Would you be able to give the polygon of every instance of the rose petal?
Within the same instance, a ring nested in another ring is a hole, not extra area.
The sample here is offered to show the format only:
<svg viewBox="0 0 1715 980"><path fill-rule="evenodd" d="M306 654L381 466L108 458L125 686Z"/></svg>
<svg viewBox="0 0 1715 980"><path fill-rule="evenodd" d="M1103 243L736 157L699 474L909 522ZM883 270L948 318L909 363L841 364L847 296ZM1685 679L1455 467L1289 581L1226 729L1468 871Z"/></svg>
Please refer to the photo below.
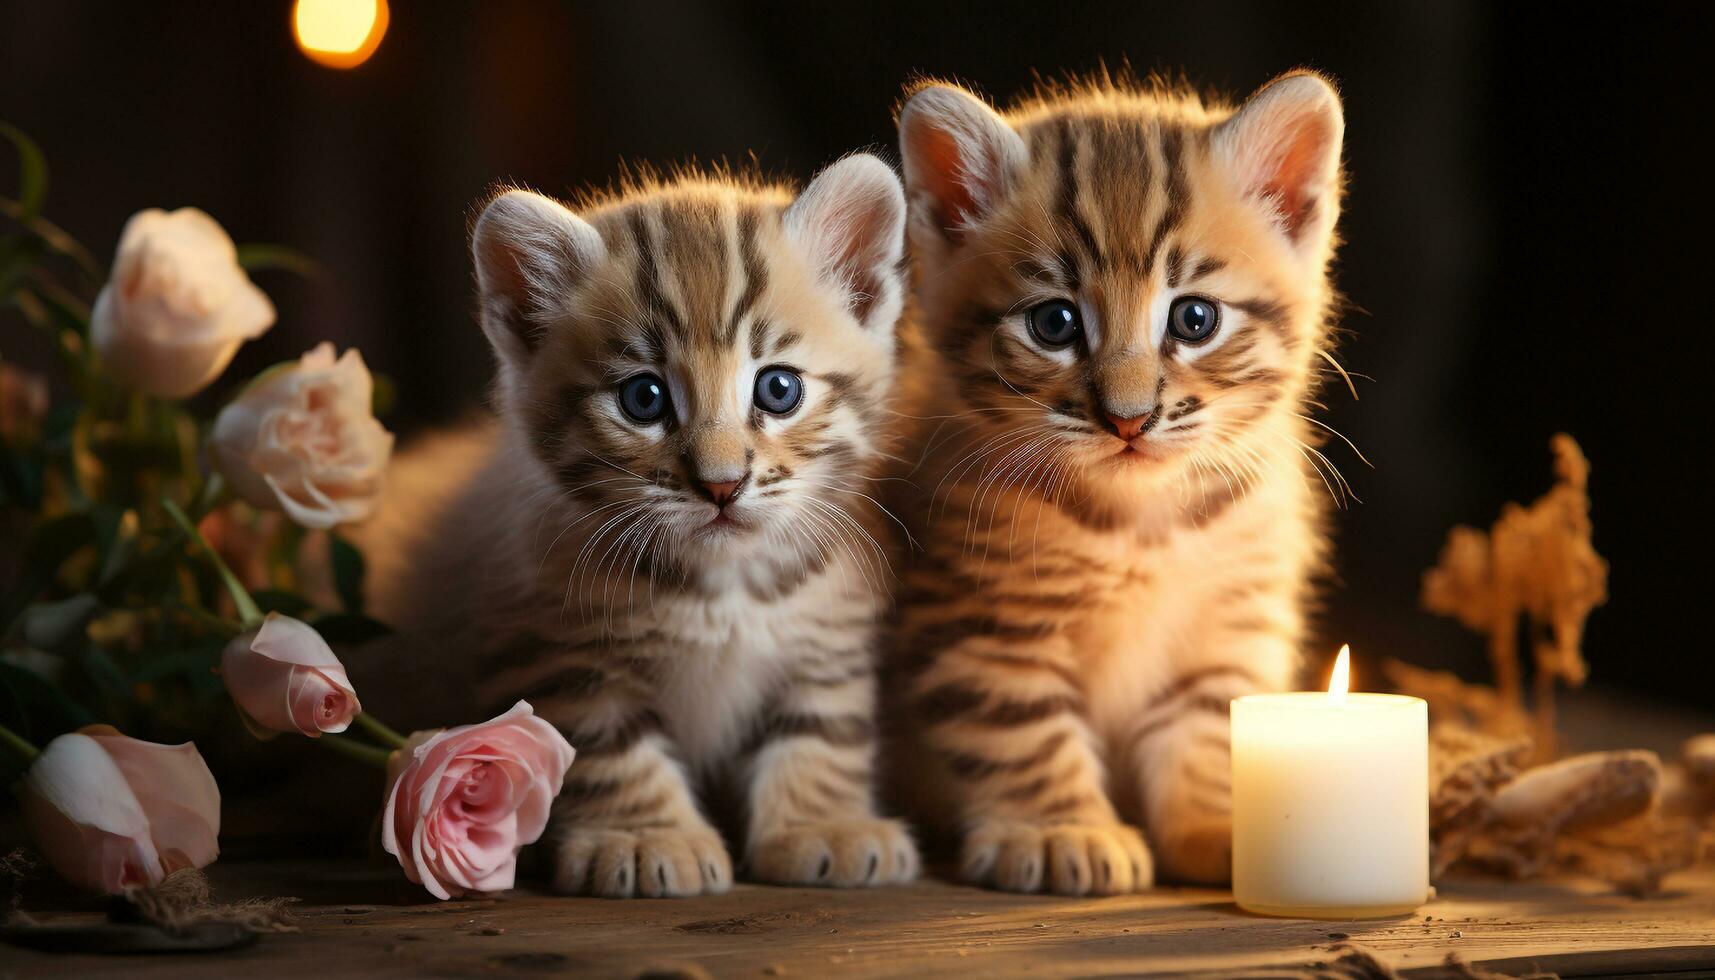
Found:
<svg viewBox="0 0 1715 980"><path fill-rule="evenodd" d="M520 701L511 710L483 724L415 734L389 762L389 786L383 820L383 846L398 858L408 878L442 898L470 891L507 889L514 883L518 850L539 838L575 753L557 729L536 717L528 704Z"/></svg>
<svg viewBox="0 0 1715 980"><path fill-rule="evenodd" d="M222 652L222 675L226 686L250 728L279 732L295 731L316 738L322 733L344 731L361 708L345 670L320 634L303 622L271 612L258 630L233 639Z"/></svg>
<svg viewBox="0 0 1715 980"><path fill-rule="evenodd" d="M93 737L112 758L130 786L147 817L150 833L167 873L187 867L200 868L212 863L219 854L220 792L211 772L193 744L165 745L114 735Z"/></svg>

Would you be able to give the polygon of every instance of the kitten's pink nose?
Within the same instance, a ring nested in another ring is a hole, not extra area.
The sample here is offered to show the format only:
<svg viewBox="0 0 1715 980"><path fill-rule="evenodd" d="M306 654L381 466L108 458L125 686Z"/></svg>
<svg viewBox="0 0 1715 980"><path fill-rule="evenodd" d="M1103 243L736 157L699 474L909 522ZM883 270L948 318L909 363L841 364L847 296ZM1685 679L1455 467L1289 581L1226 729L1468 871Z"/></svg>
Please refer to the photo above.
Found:
<svg viewBox="0 0 1715 980"><path fill-rule="evenodd" d="M1118 416L1112 413L1104 412L1105 417L1114 431L1122 440L1129 441L1143 432L1149 425L1154 415L1153 411L1127 418Z"/></svg>
<svg viewBox="0 0 1715 980"><path fill-rule="evenodd" d="M699 481L699 484L712 502L723 508L737 497L742 480L722 482L711 482Z"/></svg>

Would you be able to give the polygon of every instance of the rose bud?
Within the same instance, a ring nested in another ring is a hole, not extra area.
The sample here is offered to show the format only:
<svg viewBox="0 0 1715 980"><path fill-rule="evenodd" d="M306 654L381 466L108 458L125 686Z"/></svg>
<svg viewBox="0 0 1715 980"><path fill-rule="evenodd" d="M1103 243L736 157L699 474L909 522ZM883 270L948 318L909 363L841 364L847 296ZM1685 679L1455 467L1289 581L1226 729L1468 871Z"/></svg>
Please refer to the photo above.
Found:
<svg viewBox="0 0 1715 980"><path fill-rule="evenodd" d="M383 847L398 858L407 878L443 900L469 892L501 891L513 887L518 851L540 838L575 752L555 727L534 715L530 704L520 701L506 713L485 723L444 730L416 732L389 762L389 786L382 824Z"/></svg>
<svg viewBox="0 0 1715 980"><path fill-rule="evenodd" d="M168 213L155 208L139 212L128 221L121 235L111 280L101 289L91 314L91 339L106 371L122 385L152 395L177 399L194 395L222 373L241 344L262 334L276 321L273 304L238 265L235 245L221 226L201 210L184 208Z"/></svg>
<svg viewBox="0 0 1715 980"><path fill-rule="evenodd" d="M239 496L258 509L281 510L303 527L322 530L368 517L378 502L394 437L372 416L372 378L356 349L335 359L333 345L323 342L294 364L281 365L262 374L218 415L210 443L215 463Z"/></svg>
<svg viewBox="0 0 1715 980"><path fill-rule="evenodd" d="M302 621L270 612L260 627L232 639L222 653L221 673L226 686L248 728L259 738L270 738L280 732L298 732L310 737L345 731L361 708L345 669L320 634Z"/></svg>
<svg viewBox="0 0 1715 980"><path fill-rule="evenodd" d="M164 745L124 737L105 725L54 738L35 760L17 788L25 827L47 862L70 883L92 891L110 893L158 885L166 875L183 868L202 868L217 858L220 805L219 789L194 744Z"/></svg>

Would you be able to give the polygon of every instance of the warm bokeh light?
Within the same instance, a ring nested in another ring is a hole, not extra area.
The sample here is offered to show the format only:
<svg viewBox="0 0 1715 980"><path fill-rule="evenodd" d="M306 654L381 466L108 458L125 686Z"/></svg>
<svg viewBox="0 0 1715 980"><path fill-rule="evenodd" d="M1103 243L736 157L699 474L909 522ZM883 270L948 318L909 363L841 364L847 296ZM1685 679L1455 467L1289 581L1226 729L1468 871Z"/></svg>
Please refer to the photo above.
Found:
<svg viewBox="0 0 1715 980"><path fill-rule="evenodd" d="M386 0L296 0L293 15L294 35L300 49L314 61L332 68L352 68L366 61L378 47L387 28L389 14Z"/></svg>
<svg viewBox="0 0 1715 980"><path fill-rule="evenodd" d="M1341 704L1345 702L1349 687L1350 657L1349 645L1343 645L1339 652L1333 668L1328 691L1328 696L1330 704Z"/></svg>

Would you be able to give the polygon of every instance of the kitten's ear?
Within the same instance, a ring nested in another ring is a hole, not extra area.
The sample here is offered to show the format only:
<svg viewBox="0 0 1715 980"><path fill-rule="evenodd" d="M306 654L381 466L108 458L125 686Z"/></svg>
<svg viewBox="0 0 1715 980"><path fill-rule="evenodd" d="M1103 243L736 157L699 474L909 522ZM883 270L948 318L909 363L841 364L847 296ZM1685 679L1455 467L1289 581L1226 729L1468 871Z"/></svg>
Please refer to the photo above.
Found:
<svg viewBox="0 0 1715 980"><path fill-rule="evenodd" d="M788 236L804 250L823 281L842 291L854 316L867 328L891 332L901 312L904 290L902 262L904 243L905 203L900 181L892 169L875 156L854 153L823 170L787 210L783 218Z"/></svg>
<svg viewBox="0 0 1715 980"><path fill-rule="evenodd" d="M481 324L492 345L508 363L516 365L529 356L540 342L542 328L574 285L606 256L605 246L597 230L562 205L534 192L510 190L491 201L480 216L473 231L472 250L481 300Z"/></svg>
<svg viewBox="0 0 1715 980"><path fill-rule="evenodd" d="M1331 84L1320 75L1303 72L1284 76L1260 88L1215 134L1215 145L1228 159L1246 195L1265 202L1276 214L1280 228L1300 251L1327 247L1338 210L1340 157L1343 134L1343 115L1340 99Z"/></svg>
<svg viewBox="0 0 1715 980"><path fill-rule="evenodd" d="M905 179L912 206L914 230L932 230L953 243L996 208L1014 178L1028 160L1028 150L1019 135L985 103L959 88L933 84L913 94L899 113L898 126Z"/></svg>

